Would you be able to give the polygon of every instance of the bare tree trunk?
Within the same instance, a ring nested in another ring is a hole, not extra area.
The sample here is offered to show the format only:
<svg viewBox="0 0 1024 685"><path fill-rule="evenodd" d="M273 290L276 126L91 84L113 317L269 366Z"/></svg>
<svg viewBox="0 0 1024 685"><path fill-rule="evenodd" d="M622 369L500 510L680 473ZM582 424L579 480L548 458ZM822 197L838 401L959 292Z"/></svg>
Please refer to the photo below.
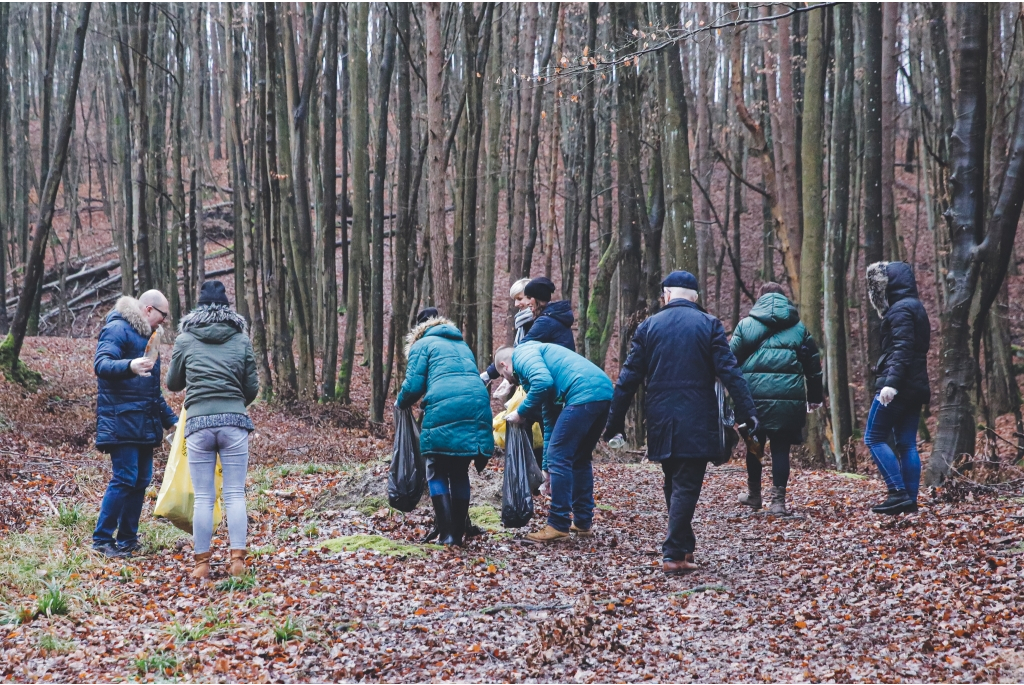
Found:
<svg viewBox="0 0 1024 685"><path fill-rule="evenodd" d="M803 243L801 265L801 286L799 294L801 318L807 330L817 342L823 340L821 322L823 243L824 232L823 199L823 118L827 53L825 45L826 8L807 13L807 63L803 95L802 142L801 146L802 166ZM813 463L824 467L825 422L821 413L812 413L807 418L808 439L806 444Z"/></svg>
<svg viewBox="0 0 1024 685"><path fill-rule="evenodd" d="M864 25L864 96L865 104L863 118L864 137L863 162L863 214L861 218L864 238L864 255L866 266L885 259L883 240L881 175L882 167L881 69L882 53L882 12L880 3L862 3L861 8ZM880 319L873 307L867 306L868 367L864 369L866 397L873 397L875 390L874 366L880 355Z"/></svg>
<svg viewBox="0 0 1024 685"><path fill-rule="evenodd" d="M40 200L40 213L33 238L30 257L27 266L22 294L35 293L43 278L45 250L53 218L57 193L67 157L75 115L75 106L85 48L91 3L82 3L79 8L77 24L74 37L71 75L66 88L62 114L55 146ZM0 344L0 365L10 380L30 384L38 379L38 375L28 370L20 360L20 354L27 330L29 315L33 302L33 297L21 296L9 335Z"/></svg>
<svg viewBox="0 0 1024 685"><path fill-rule="evenodd" d="M426 60L427 100L427 114L429 134L429 156L428 190L429 222L434 300L433 304L445 315L452 314L452 284L445 211L445 183L446 173L444 117L442 100L444 59L444 47L441 34L441 3L426 3L424 10L424 18L427 52Z"/></svg>
<svg viewBox="0 0 1024 685"><path fill-rule="evenodd" d="M832 448L838 470L850 469L852 428L847 351L846 247L849 205L850 143L854 117L853 100L853 7L849 3L834 7L835 73L829 171L829 213L824 256L824 337L830 413L832 426Z"/></svg>
<svg viewBox="0 0 1024 685"><path fill-rule="evenodd" d="M345 315L345 335L339 374L338 389L339 399L345 403L349 401L356 342L359 323L360 275L359 267L369 231L369 126L367 56L368 4L355 4L349 8L349 39L350 92L349 113L351 117L353 162L352 171L353 188L351 246L349 257L350 272Z"/></svg>
<svg viewBox="0 0 1024 685"><path fill-rule="evenodd" d="M336 236L337 214L336 156L338 51L338 29L341 6L332 3L328 9L324 55L323 136L321 155L323 205L319 214L320 222L319 230L322 274L323 326L321 398L334 400L337 380L338 346L338 298L336 266Z"/></svg>
<svg viewBox="0 0 1024 685"><path fill-rule="evenodd" d="M10 105L9 91L6 85L10 76L8 57L8 37L10 5L4 3L0 8L0 56L4 57L0 62L0 297L3 301L0 305L0 335L7 335L9 324L6 303L7 281L8 246L13 234L11 223L13 207L12 203L13 197L11 184Z"/></svg>
<svg viewBox="0 0 1024 685"><path fill-rule="evenodd" d="M582 106L585 130L584 139L582 190L580 194L579 225L579 299L578 303L580 336L585 337L589 327L589 312L591 255L591 232L596 146L596 119L594 78L584 78ZM588 6L587 40L584 48L588 56L592 54L596 47L597 21L599 16L599 5L591 2ZM587 344L581 340L580 348L585 350Z"/></svg>
<svg viewBox="0 0 1024 685"><path fill-rule="evenodd" d="M882 34L881 71L881 121L885 122L881 129L881 222L884 259L899 261L901 252L896 223L896 215L894 201L896 136L898 120L897 114L896 89L897 72L899 61L897 38L897 19L900 6L896 3L882 3Z"/></svg>
<svg viewBox="0 0 1024 685"><path fill-rule="evenodd" d="M388 124L388 108L396 45L396 28L385 22L381 29L383 33L384 47L378 75L377 101L378 123L375 150L374 177L372 201L371 278L371 331L368 337L370 347L371 387L372 398L370 420L376 423L382 423L384 419L384 408L387 391L384 381L383 356L384 332L384 192L386 181Z"/></svg>

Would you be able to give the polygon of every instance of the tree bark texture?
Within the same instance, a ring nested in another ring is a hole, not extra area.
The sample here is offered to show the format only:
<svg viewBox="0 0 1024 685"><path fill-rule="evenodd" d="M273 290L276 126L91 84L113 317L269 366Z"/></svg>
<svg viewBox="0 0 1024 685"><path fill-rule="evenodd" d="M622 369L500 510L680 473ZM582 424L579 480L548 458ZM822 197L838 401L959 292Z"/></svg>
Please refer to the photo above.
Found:
<svg viewBox="0 0 1024 685"><path fill-rule="evenodd" d="M427 3L424 8L424 26L426 41L427 118L429 138L428 199L432 278L433 282L433 304L443 315L450 315L453 303L452 283L446 222L445 187L447 161L445 153L445 138L443 103L443 90L444 46L441 34L441 3Z"/></svg>

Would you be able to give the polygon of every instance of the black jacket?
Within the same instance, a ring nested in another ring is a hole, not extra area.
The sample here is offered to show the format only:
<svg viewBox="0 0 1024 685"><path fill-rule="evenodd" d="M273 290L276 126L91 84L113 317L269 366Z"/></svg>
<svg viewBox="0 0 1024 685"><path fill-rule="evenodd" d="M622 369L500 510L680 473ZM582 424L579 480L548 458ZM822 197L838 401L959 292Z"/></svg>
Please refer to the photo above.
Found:
<svg viewBox="0 0 1024 685"><path fill-rule="evenodd" d="M520 344L529 341L533 341L558 344L574 352L576 351L572 330L574 319L570 300L561 300L548 303L542 313L536 318Z"/></svg>
<svg viewBox="0 0 1024 685"><path fill-rule="evenodd" d="M754 403L728 342L721 322L694 303L677 298L640 324L632 340L629 355L620 372L614 393L605 435L612 436L622 432L625 414L640 382L645 384L648 459L660 461L672 458L715 459L719 452L719 417L715 389L716 376L722 381L734 402L738 421L748 421L755 416Z"/></svg>
<svg viewBox="0 0 1024 685"><path fill-rule="evenodd" d="M904 399L926 403L930 400L930 388L927 367L927 356L930 344L930 323L926 311L919 298L912 266L903 262L879 262L869 266L867 271L870 301L881 317L881 352L875 368L877 391L886 386L895 388Z"/></svg>

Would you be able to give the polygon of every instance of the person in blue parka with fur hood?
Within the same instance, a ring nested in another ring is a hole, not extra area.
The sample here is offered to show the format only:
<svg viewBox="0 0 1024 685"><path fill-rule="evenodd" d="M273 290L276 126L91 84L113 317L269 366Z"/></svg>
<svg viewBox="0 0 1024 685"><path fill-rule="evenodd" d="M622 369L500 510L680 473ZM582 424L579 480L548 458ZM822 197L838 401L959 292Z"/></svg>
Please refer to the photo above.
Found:
<svg viewBox="0 0 1024 685"><path fill-rule="evenodd" d="M435 514L435 524L440 544L461 545L467 528L470 491L468 468L471 461L476 461L480 470L494 451L489 397L486 388L480 381L474 356L458 328L449 320L439 315L437 308L429 307L418 313L417 324L406 338L406 376L396 401L398 408L407 409L420 400L423 411L419 446L427 464L427 479Z"/></svg>
<svg viewBox="0 0 1024 685"><path fill-rule="evenodd" d="M96 448L111 455L112 476L104 496L93 537L93 549L108 557L129 556L138 546L138 528L145 492L151 480L154 448L160 444L165 430L173 427L178 419L162 395L160 383L160 360L146 357L147 345L156 328L168 317L168 301L159 291L151 290L136 298L124 296L117 301L100 333L94 359L94 369L98 382Z"/></svg>

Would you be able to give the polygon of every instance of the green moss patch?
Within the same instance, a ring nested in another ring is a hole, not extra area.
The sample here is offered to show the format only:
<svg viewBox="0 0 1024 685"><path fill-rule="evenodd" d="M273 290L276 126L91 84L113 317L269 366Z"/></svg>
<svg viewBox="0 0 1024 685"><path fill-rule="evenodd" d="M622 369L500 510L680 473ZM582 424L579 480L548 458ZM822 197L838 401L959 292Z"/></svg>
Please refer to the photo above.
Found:
<svg viewBox="0 0 1024 685"><path fill-rule="evenodd" d="M481 505L469 508L469 513L472 523L489 532L497 532L502 529L500 512L495 507L488 505Z"/></svg>
<svg viewBox="0 0 1024 685"><path fill-rule="evenodd" d="M851 472L838 472L837 475L845 478L857 480L867 480L868 478L867 476Z"/></svg>
<svg viewBox="0 0 1024 685"><path fill-rule="evenodd" d="M440 545L426 544L422 545L393 540L377 535L357 534L327 540L317 545L316 549L326 548L333 552L365 550L370 550L390 556L413 557L427 557L431 551L443 549Z"/></svg>

